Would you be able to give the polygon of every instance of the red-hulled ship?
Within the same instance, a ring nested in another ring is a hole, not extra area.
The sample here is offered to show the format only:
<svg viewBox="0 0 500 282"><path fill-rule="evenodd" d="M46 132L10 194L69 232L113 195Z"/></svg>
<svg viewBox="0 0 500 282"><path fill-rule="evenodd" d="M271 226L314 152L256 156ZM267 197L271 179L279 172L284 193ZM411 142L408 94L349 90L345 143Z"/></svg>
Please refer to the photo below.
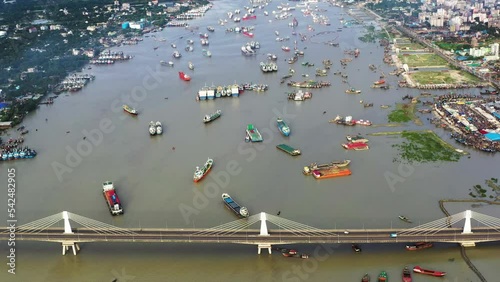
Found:
<svg viewBox="0 0 500 282"><path fill-rule="evenodd" d="M256 19L256 15L250 15L246 14L243 18L242 16L242 20L247 20Z"/></svg>
<svg viewBox="0 0 500 282"><path fill-rule="evenodd" d="M243 36L244 35L248 37L253 38L254 36L254 34L250 32L243 32Z"/></svg>
<svg viewBox="0 0 500 282"><path fill-rule="evenodd" d="M380 85L385 83L385 80L381 79L381 80L376 81L372 84L376 85Z"/></svg>
<svg viewBox="0 0 500 282"><path fill-rule="evenodd" d="M346 143L342 144L342 148L343 147L347 150L368 150L369 148L368 144L360 142L352 143L352 142L350 143Z"/></svg>
<svg viewBox="0 0 500 282"><path fill-rule="evenodd" d="M434 245L432 243L424 242L419 242L412 245L407 245L406 248L407 250L412 251L424 249L429 248L430 248Z"/></svg>
<svg viewBox="0 0 500 282"><path fill-rule="evenodd" d="M113 182L109 181L107 181L103 183L103 194L108 205L110 211L112 215L116 215L123 214L124 212L120 201L116 192L114 188Z"/></svg>
<svg viewBox="0 0 500 282"><path fill-rule="evenodd" d="M190 81L191 79L191 77L183 72L181 70L179 73L179 78L185 81Z"/></svg>
<svg viewBox="0 0 500 282"><path fill-rule="evenodd" d="M402 281L405 282L412 282L412 279L410 270L405 266L402 273Z"/></svg>
<svg viewBox="0 0 500 282"><path fill-rule="evenodd" d="M422 274L429 275L436 277L442 277L446 275L446 272L442 272L438 271L424 269L419 266L415 266L413 269L413 272Z"/></svg>

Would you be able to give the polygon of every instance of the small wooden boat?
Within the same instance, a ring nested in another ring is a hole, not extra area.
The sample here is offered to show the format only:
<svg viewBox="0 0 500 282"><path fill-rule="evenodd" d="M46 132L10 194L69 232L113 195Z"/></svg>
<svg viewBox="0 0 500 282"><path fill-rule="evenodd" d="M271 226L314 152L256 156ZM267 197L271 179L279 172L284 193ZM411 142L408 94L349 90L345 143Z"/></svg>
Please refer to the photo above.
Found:
<svg viewBox="0 0 500 282"><path fill-rule="evenodd" d="M388 282L388 276L386 272L384 271L383 271L379 274L378 278L378 282Z"/></svg>
<svg viewBox="0 0 500 282"><path fill-rule="evenodd" d="M362 251L360 247L358 247L360 246L356 244L352 244L352 248L354 252L359 253Z"/></svg>
<svg viewBox="0 0 500 282"><path fill-rule="evenodd" d="M348 141L355 143L361 142L362 143L367 143L370 141L362 136L362 135L359 134L355 136L347 135L346 138Z"/></svg>
<svg viewBox="0 0 500 282"><path fill-rule="evenodd" d="M408 245L407 244L406 249L410 251L414 251L423 249L430 248L434 245L433 244L429 242L418 242L413 245Z"/></svg>
<svg viewBox="0 0 500 282"><path fill-rule="evenodd" d="M311 174L313 171L318 170L325 170L335 168L342 168L346 167L350 164L351 160L344 160L342 161L334 161L330 163L322 164L312 163L308 166L303 167L303 172L306 176L307 175Z"/></svg>
<svg viewBox="0 0 500 282"><path fill-rule="evenodd" d="M407 266L405 266L402 273L402 281L405 282L412 282L411 272L410 271Z"/></svg>
<svg viewBox="0 0 500 282"><path fill-rule="evenodd" d="M179 78L184 81L190 81L191 79L191 77L183 72L179 72Z"/></svg>
<svg viewBox="0 0 500 282"><path fill-rule="evenodd" d="M405 216L399 215L401 216L398 216L400 220L401 220L408 223L412 223L412 221L408 218Z"/></svg>
<svg viewBox="0 0 500 282"><path fill-rule="evenodd" d="M370 282L370 276L367 274L366 274L362 277L361 282Z"/></svg>
<svg viewBox="0 0 500 282"><path fill-rule="evenodd" d="M419 266L415 266L413 269L413 272L423 274L432 276L437 277L442 277L446 275L446 272L435 271L433 270L424 269Z"/></svg>

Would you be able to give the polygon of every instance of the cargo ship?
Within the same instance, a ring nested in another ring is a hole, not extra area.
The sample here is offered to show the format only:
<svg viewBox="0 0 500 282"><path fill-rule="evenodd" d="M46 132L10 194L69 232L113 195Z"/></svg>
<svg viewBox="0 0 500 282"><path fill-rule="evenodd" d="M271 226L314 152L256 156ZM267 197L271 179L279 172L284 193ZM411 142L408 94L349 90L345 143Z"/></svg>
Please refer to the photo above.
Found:
<svg viewBox="0 0 500 282"><path fill-rule="evenodd" d="M278 149L283 151L293 156L296 156L301 154L301 151L285 144L280 144L276 146Z"/></svg>
<svg viewBox="0 0 500 282"><path fill-rule="evenodd" d="M287 137L289 136L291 131L290 130L289 126L285 123L281 117L278 117L277 120L277 125L279 130L282 134L283 135Z"/></svg>
<svg viewBox="0 0 500 282"><path fill-rule="evenodd" d="M221 110L217 110L217 111L209 115L205 115L203 119L204 123L208 123L220 117L221 115Z"/></svg>
<svg viewBox="0 0 500 282"><path fill-rule="evenodd" d="M190 81L191 79L191 77L183 72L181 70L179 73L179 78L184 81Z"/></svg>
<svg viewBox="0 0 500 282"><path fill-rule="evenodd" d="M411 272L410 271L407 266L405 266L402 273L402 281L405 282L412 282Z"/></svg>
<svg viewBox="0 0 500 282"><path fill-rule="evenodd" d="M135 116L138 115L138 111L136 109L132 108L131 107L127 105L123 105L123 110L128 113Z"/></svg>
<svg viewBox="0 0 500 282"><path fill-rule="evenodd" d="M107 181L103 183L103 194L106 201L108 205L108 207L112 215L116 215L123 214L124 212L120 201L118 195L117 195L112 181Z"/></svg>
<svg viewBox="0 0 500 282"><path fill-rule="evenodd" d="M384 271L383 271L379 274L378 278L378 282L387 282L388 280L388 276L386 272Z"/></svg>
<svg viewBox="0 0 500 282"><path fill-rule="evenodd" d="M342 161L334 161L330 163L322 164L312 163L308 166L303 167L303 172L306 176L307 175L311 174L314 170L323 170L335 168L343 168L349 166L349 165L351 161L349 160L344 160Z"/></svg>
<svg viewBox="0 0 500 282"><path fill-rule="evenodd" d="M419 242L412 245L408 245L406 246L406 250L413 251L429 248L433 247L433 244L428 242Z"/></svg>
<svg viewBox="0 0 500 282"><path fill-rule="evenodd" d="M413 269L413 272L423 274L432 276L437 277L442 277L446 275L446 272L442 272L438 271L424 269L419 266L415 266Z"/></svg>
<svg viewBox="0 0 500 282"><path fill-rule="evenodd" d="M248 124L247 127L246 132L247 136L246 140L253 142L262 142L263 140L262 136L258 130L258 129L253 126L253 124Z"/></svg>
<svg viewBox="0 0 500 282"><path fill-rule="evenodd" d="M360 142L352 143L351 141L350 143L346 143L342 144L342 148L343 147L347 150L368 150L369 148L368 144Z"/></svg>
<svg viewBox="0 0 500 282"><path fill-rule="evenodd" d="M355 136L347 135L346 138L349 142L355 143L359 143L359 142L363 143L367 143L370 141L362 136L362 135L359 134Z"/></svg>
<svg viewBox="0 0 500 282"><path fill-rule="evenodd" d="M325 170L314 170L312 173L313 177L317 179L324 179L338 177L344 176L348 176L352 174L350 170L346 168L342 169L334 168L335 169Z"/></svg>
<svg viewBox="0 0 500 282"><path fill-rule="evenodd" d="M208 159L203 167L201 168L197 166L194 174L193 179L195 183L198 182L205 177L206 173L207 175L213 165L213 159L208 158Z"/></svg>
<svg viewBox="0 0 500 282"><path fill-rule="evenodd" d="M230 195L226 193L224 193L222 194L222 198L223 200L225 205L231 210L239 217L243 218L247 218L249 216L249 212L247 208L243 207L242 207L232 199Z"/></svg>

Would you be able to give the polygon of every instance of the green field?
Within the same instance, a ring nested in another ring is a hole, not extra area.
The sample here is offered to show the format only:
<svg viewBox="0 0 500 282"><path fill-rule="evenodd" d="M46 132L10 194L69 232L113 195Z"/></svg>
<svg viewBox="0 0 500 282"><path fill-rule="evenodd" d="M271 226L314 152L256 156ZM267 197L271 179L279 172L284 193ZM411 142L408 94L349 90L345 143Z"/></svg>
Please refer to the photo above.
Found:
<svg viewBox="0 0 500 282"><path fill-rule="evenodd" d="M415 72L410 74L411 79L416 83L421 84L443 84L466 83L476 83L480 81L480 79L466 72L454 70L450 70L445 72L437 71L421 71Z"/></svg>
<svg viewBox="0 0 500 282"><path fill-rule="evenodd" d="M408 104L396 104L396 108L389 113L388 117L388 121L390 122L403 123L418 119L415 115L415 112L416 104L410 103Z"/></svg>
<svg viewBox="0 0 500 282"><path fill-rule="evenodd" d="M469 44L457 43L437 42L434 43L442 49L450 51L451 50L455 50L453 51L467 49L471 48L471 46Z"/></svg>
<svg viewBox="0 0 500 282"><path fill-rule="evenodd" d="M447 62L443 59L437 55L433 54L410 54L400 55L402 54L398 55L398 56L400 60L403 64L407 64L411 68L417 67L432 66L443 66L447 65Z"/></svg>
<svg viewBox="0 0 500 282"><path fill-rule="evenodd" d="M421 50L426 48L422 45L417 43L406 43L402 44L398 43L397 45L396 43L398 49L405 50Z"/></svg>

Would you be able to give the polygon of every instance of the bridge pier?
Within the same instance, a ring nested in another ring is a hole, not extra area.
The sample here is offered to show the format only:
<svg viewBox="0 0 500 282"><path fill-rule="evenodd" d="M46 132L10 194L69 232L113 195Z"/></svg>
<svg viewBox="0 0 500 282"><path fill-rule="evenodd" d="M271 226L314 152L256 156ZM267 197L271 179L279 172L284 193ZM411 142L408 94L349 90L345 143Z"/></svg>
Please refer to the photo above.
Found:
<svg viewBox="0 0 500 282"><path fill-rule="evenodd" d="M268 249L269 254L273 253L271 251L271 244L258 244L258 252L259 256L261 254L261 250L264 249Z"/></svg>
<svg viewBox="0 0 500 282"><path fill-rule="evenodd" d="M71 246L74 255L77 255L77 251L81 250L80 249L79 245L74 242L62 242L62 255L65 255L66 253L69 249Z"/></svg>

